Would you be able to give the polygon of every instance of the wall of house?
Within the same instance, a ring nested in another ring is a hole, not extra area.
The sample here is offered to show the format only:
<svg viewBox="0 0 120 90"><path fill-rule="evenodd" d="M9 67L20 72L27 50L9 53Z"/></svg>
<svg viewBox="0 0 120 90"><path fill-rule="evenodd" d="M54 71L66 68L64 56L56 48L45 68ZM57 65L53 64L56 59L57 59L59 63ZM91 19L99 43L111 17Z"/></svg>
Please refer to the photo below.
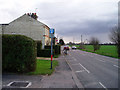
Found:
<svg viewBox="0 0 120 90"><path fill-rule="evenodd" d="M43 44L42 48L44 48L45 42L45 40L43 36L45 32L44 28L44 24L41 23L27 15L25 15L17 19L12 22L7 26L4 28L4 34L19 34L24 35L30 37L35 40L41 40L42 42L42 46Z"/></svg>
<svg viewBox="0 0 120 90"><path fill-rule="evenodd" d="M46 25L45 28L45 45L50 45L50 41L49 34L49 29Z"/></svg>

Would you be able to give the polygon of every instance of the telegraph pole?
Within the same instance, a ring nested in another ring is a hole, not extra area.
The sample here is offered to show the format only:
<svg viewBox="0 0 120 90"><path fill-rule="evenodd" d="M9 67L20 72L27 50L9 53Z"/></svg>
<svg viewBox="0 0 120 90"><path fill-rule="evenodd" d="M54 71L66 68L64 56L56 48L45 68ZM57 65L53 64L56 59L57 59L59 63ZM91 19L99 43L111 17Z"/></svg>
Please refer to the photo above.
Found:
<svg viewBox="0 0 120 90"><path fill-rule="evenodd" d="M81 45L82 43L82 34L81 36Z"/></svg>

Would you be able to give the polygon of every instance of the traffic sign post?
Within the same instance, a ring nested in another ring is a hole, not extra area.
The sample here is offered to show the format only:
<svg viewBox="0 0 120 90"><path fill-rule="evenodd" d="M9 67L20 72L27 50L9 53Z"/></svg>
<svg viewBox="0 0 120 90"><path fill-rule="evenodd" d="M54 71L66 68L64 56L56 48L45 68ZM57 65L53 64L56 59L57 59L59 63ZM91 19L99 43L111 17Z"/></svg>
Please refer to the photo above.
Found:
<svg viewBox="0 0 120 90"><path fill-rule="evenodd" d="M53 54L53 43L54 33L54 29L50 29L49 32L49 33L51 40L51 68L52 70L52 66Z"/></svg>
<svg viewBox="0 0 120 90"><path fill-rule="evenodd" d="M51 38L51 68L52 70L52 65L53 53L53 45L52 44L53 40L52 39L54 38Z"/></svg>

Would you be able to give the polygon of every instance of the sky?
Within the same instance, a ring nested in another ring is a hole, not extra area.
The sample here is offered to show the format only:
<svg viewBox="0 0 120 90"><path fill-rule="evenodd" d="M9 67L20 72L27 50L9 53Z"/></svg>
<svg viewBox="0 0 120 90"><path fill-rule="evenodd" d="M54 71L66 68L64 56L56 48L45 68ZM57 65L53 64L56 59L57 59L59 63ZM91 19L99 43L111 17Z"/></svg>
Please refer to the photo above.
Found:
<svg viewBox="0 0 120 90"><path fill-rule="evenodd" d="M118 4L119 0L0 0L0 13L1 11L0 18L0 24L10 23L10 22L26 13L35 12L36 12L38 16L38 20L49 26L50 28L54 28L55 30L55 36L59 38L58 39L62 38L65 42L66 43L70 42L74 42L78 43L81 42L81 34L83 38L84 43L85 42L89 41L91 37L95 37L99 39L101 43L106 43L111 42L109 38L110 32L110 31L113 27L117 26L118 22Z"/></svg>

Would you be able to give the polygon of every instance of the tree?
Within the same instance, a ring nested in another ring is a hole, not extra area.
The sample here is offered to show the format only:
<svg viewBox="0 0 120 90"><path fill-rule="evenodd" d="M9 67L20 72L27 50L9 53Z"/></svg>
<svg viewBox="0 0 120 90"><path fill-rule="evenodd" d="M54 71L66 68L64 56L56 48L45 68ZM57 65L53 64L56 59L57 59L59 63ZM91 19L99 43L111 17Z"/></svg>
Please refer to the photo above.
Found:
<svg viewBox="0 0 120 90"><path fill-rule="evenodd" d="M62 38L61 40L60 38L59 43L59 44L64 45L65 44Z"/></svg>
<svg viewBox="0 0 120 90"><path fill-rule="evenodd" d="M110 38L111 41L114 42L117 47L118 55L119 58L120 56L120 28L116 27L114 27L113 29L112 27Z"/></svg>
<svg viewBox="0 0 120 90"><path fill-rule="evenodd" d="M95 53L95 51L100 49L100 43L99 45L100 42L97 38L93 37L90 39L90 44L93 45L94 51Z"/></svg>

